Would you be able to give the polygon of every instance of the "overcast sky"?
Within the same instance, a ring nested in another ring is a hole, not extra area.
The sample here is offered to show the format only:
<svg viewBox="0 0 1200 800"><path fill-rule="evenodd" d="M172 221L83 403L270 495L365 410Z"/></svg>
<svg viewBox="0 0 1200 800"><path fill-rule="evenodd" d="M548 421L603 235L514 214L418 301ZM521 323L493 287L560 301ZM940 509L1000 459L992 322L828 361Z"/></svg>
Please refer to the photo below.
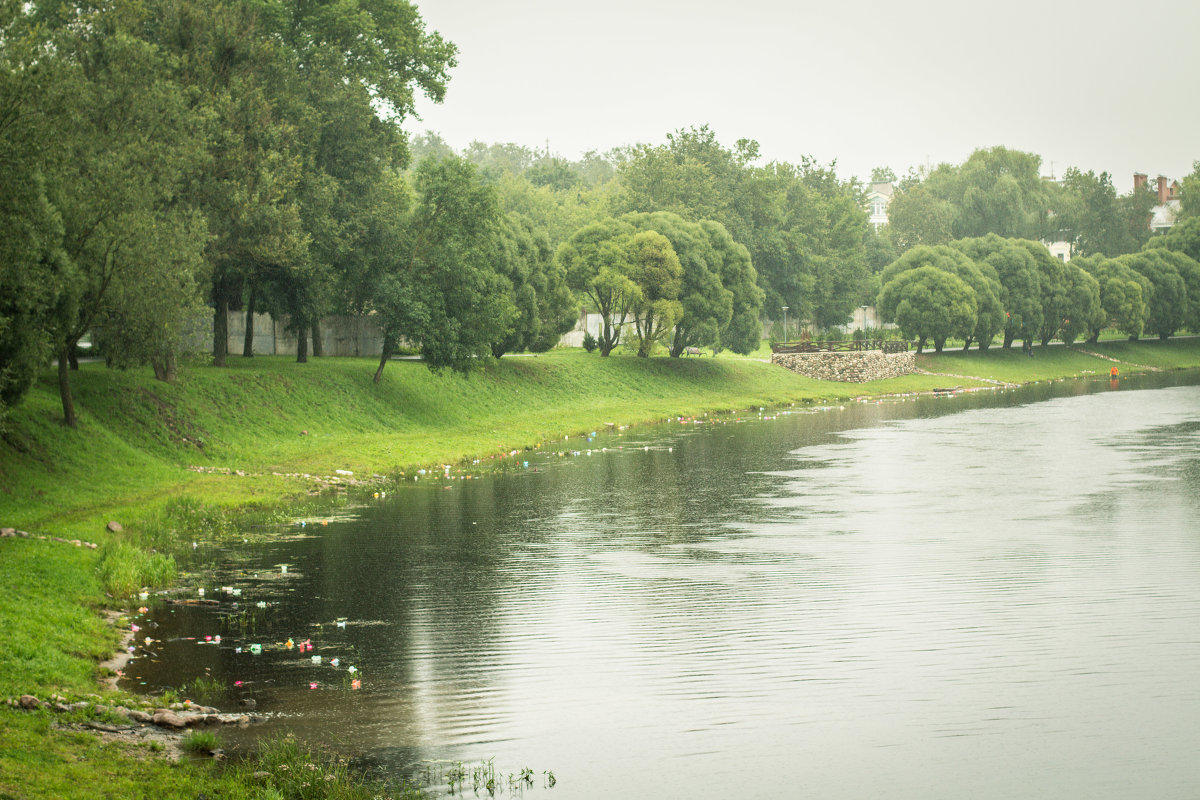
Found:
<svg viewBox="0 0 1200 800"><path fill-rule="evenodd" d="M975 148L1002 145L1039 154L1046 174L1060 175L1069 166L1111 173L1119 193L1129 191L1134 171L1180 179L1200 157L1200 48L1192 45L1200 26L1198 0L1162 0L1154 4L1107 0L1016 0L986 4L963 0L858 0L854 2L796 0L606 0L417 0L426 25L459 46L459 57L443 104L417 103L422 120L407 120L408 131L436 130L457 150L473 141L522 143L576 160L584 152L635 143L662 143L670 130L708 123L727 147L742 137L759 141L764 158L797 162L805 154L825 163L836 160L840 175L867 178L872 167L886 164L902 175L913 165L962 162Z"/></svg>

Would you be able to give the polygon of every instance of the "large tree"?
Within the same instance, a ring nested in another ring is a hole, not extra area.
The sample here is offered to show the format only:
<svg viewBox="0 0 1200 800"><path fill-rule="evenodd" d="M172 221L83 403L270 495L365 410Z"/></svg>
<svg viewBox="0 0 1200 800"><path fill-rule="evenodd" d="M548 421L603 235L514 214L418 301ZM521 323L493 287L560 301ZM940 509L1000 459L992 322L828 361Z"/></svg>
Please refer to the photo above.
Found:
<svg viewBox="0 0 1200 800"><path fill-rule="evenodd" d="M480 359L491 355L491 348L515 322L518 313L510 297L511 282L493 269L501 247L501 217L494 189L481 183L474 166L458 158L423 161L414 174L417 200L398 237L397 248L376 289L373 304L385 336L375 382L379 382L388 360L403 341L420 347L424 362L432 369L452 368L464 372Z"/></svg>
<svg viewBox="0 0 1200 800"><path fill-rule="evenodd" d="M46 102L53 111L61 158L56 162L47 190L63 221L62 247L71 265L70 302L63 304L54 333L59 365L59 388L66 424L77 423L67 367L81 338L107 319L138 320L157 331L174 332L151 341L138 341L140 328L117 325L103 333L116 352L132 359L160 359L155 373L170 378L184 316L194 305L206 238L203 219L184 198L185 181L202 162L200 117L188 103L188 94L177 80L173 57L142 36L149 14L141 3L114 0L97 8L87 5L75 9L53 33L53 48L60 67Z"/></svg>
<svg viewBox="0 0 1200 800"><path fill-rule="evenodd" d="M54 349L52 335L60 315L70 311L61 304L72 302L68 288L73 282L71 264L62 248L64 231L61 215L50 199L46 178L53 170L55 130L49 96L58 66L50 56L49 42L24 25L25 21L14 4L0 6L0 186L5 187L0 193L0 428L8 409L21 401Z"/></svg>
<svg viewBox="0 0 1200 800"><path fill-rule="evenodd" d="M995 335L1003 329L1005 320L1001 299L1003 289L994 270L986 261L976 262L960 250L944 245L933 247L919 246L909 250L884 269L880 277L881 286L887 284L902 272L922 267L933 267L957 276L973 290L977 306L975 327L964 336L964 351L973 342L977 342L980 349L987 349Z"/></svg>
<svg viewBox="0 0 1200 800"><path fill-rule="evenodd" d="M1118 196L1108 173L1083 172L1076 168L1069 168L1064 175L1060 186L1052 194L1055 216L1053 221L1065 238L1072 242L1072 254L1077 255L1101 254L1112 257L1137 251L1149 237L1150 231L1147 224L1151 209L1155 202L1154 194L1147 188L1136 189L1128 195Z"/></svg>
<svg viewBox="0 0 1200 800"><path fill-rule="evenodd" d="M1154 292L1152 286L1146 278L1119 261L1098 255L1073 258L1071 263L1089 273L1098 282L1101 311L1091 321L1088 341L1095 343L1103 329L1111 326L1124 333L1134 340L1141 336L1148 316L1148 301Z"/></svg>
<svg viewBox="0 0 1200 800"><path fill-rule="evenodd" d="M1041 280L1036 261L1028 248L996 234L959 240L952 243L953 247L961 250L977 262L985 262L994 269L1003 289L1001 301L1005 311L1003 347L1009 348L1014 340L1022 340L1028 346L1041 329L1044 317L1042 299Z"/></svg>
<svg viewBox="0 0 1200 800"><path fill-rule="evenodd" d="M610 218L586 226L580 229L558 248L556 259L566 272L568 286L586 300L586 304L599 313L602 319L601 335L598 340L600 355L607 357L620 341L625 324L629 321L640 289L631 276L629 245L635 230L629 222Z"/></svg>
<svg viewBox="0 0 1200 800"><path fill-rule="evenodd" d="M656 344L664 339L683 315L683 308L678 299L682 282L683 269L669 239L654 230L646 230L634 233L629 242L630 277L637 287L631 311L633 316L638 343L637 356L647 358Z"/></svg>
<svg viewBox="0 0 1200 800"><path fill-rule="evenodd" d="M1185 282L1174 266L1160 255L1157 249L1149 249L1144 251L1119 257L1116 260L1145 277L1153 288L1149 301L1145 330L1165 340L1186 324L1187 315L1187 296Z"/></svg>
<svg viewBox="0 0 1200 800"><path fill-rule="evenodd" d="M675 325L670 345L670 355L679 356L689 346L712 346L718 339L720 330L729 324L733 311L733 293L722 285L722 258L715 252L704 228L698 223L688 222L672 212L658 212L651 214L633 214L624 218L639 230L652 230L664 236L669 240L682 268L682 279L678 295L683 312Z"/></svg>
<svg viewBox="0 0 1200 800"><path fill-rule="evenodd" d="M976 326L977 306L975 293L968 284L955 275L933 266L923 266L898 273L883 285L877 306L882 319L896 322L904 336L918 339L918 353L928 339L932 339L937 352L941 352L947 337L971 335Z"/></svg>

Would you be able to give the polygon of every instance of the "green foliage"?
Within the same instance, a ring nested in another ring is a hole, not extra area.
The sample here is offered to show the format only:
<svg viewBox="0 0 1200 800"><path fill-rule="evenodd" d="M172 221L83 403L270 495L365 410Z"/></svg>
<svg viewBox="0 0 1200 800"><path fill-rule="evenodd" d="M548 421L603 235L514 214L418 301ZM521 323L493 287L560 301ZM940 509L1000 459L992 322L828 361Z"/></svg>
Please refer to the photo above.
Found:
<svg viewBox="0 0 1200 800"><path fill-rule="evenodd" d="M589 353L594 352L598 345L597 339L590 332L585 332L582 341L582 346L585 351Z"/></svg>
<svg viewBox="0 0 1200 800"><path fill-rule="evenodd" d="M669 133L666 145L634 147L619 167L620 191L613 203L617 209L634 212L671 212L689 221L713 220L723 225L735 241L747 247L764 297L764 307L773 317L784 304L790 306L796 319L810 318L819 326L843 324L849 317L867 274L863 246L867 215L858 203L858 184L838 179L835 173L806 158L798 165L775 163L757 167L758 143L740 139L732 150L721 145L710 128L703 126ZM738 330L749 329L743 321Z"/></svg>
<svg viewBox="0 0 1200 800"><path fill-rule="evenodd" d="M1149 299L1145 330L1164 340L1184 326L1187 320L1187 300L1186 285L1182 277L1171 262L1160 255L1158 249L1152 248L1142 252L1121 256L1115 260L1143 276L1153 286Z"/></svg>
<svg viewBox="0 0 1200 800"><path fill-rule="evenodd" d="M1044 318L1041 279L1035 258L1030 249L1013 240L992 233L982 237L954 241L953 245L979 263L985 262L994 269L1003 291L1001 301L1006 314L1003 345L1006 349L1017 339L1031 341L1041 329Z"/></svg>
<svg viewBox="0 0 1200 800"><path fill-rule="evenodd" d="M565 271L568 285L574 291L586 298L588 305L602 316L603 325L599 341L600 356L607 357L620 341L623 327L630 317L639 291L637 285L630 276L631 269L629 247L635 229L627 222L610 218L586 226L575 232L557 251L556 259Z"/></svg>
<svg viewBox="0 0 1200 800"><path fill-rule="evenodd" d="M1100 294L1100 313L1093 318L1090 324L1089 341L1095 342L1104 328L1111 326L1135 339L1142 334L1148 314L1148 298L1152 296L1153 288L1146 278L1118 261L1095 255L1072 259L1071 263L1091 275L1097 282Z"/></svg>
<svg viewBox="0 0 1200 800"><path fill-rule="evenodd" d="M899 274L918 267L929 266L957 276L973 289L977 305L976 320L973 330L964 336L966 346L977 340L981 348L987 349L996 333L1003 329L1005 319L1001 300L1003 289L996 272L987 261L975 262L961 250L942 245L934 247L920 246L911 249L885 268L879 278L881 284L885 286Z"/></svg>
<svg viewBox="0 0 1200 800"><path fill-rule="evenodd" d="M1054 223L1060 228L1059 237L1072 242L1072 252L1077 255L1089 255L1100 254L1112 257L1137 251L1151 235L1146 222L1156 201L1154 194L1146 187L1119 198L1106 171L1097 175L1091 171L1085 172L1073 167L1067 170L1059 187L1052 194L1055 211Z"/></svg>
<svg viewBox="0 0 1200 800"><path fill-rule="evenodd" d="M932 339L937 352L941 352L947 338L969 336L976 327L978 304L974 290L956 275L933 266L921 266L898 273L884 285L878 303L878 309L883 319L896 321L905 336L917 338L919 352L927 339Z"/></svg>
<svg viewBox="0 0 1200 800"><path fill-rule="evenodd" d="M423 161L414 175L418 199L397 244L394 259L377 285L373 305L386 338L375 379L377 383L388 360L401 340L420 345L424 362L434 371L448 367L464 372L491 353L492 344L502 341L520 315L510 293L513 283L492 268L501 244L501 218L494 189L480 183L474 166L457 158Z"/></svg>

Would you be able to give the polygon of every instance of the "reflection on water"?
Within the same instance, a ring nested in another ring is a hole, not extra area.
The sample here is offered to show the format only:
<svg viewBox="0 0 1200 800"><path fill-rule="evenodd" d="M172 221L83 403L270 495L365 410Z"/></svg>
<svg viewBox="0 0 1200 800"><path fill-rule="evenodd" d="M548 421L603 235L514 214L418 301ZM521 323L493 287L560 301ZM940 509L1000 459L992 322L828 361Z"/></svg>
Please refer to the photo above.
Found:
<svg viewBox="0 0 1200 800"><path fill-rule="evenodd" d="M763 419L756 415L600 437L577 457L535 456L528 471L469 481L420 483L343 520L274 543L200 555L228 564L223 581L242 588L238 608L158 608L160 645L131 665L129 685L159 689L208 672L232 689L225 703L252 695L269 720L259 730L287 729L398 774L422 759L496 759L498 770L553 769L559 780L551 796L1078 797L1185 797L1197 791L1200 708L1200 525L1200 394L1196 375L1160 378L1177 386L1134 392L1137 382L1045 385L1015 392L848 406ZM280 644L312 640L311 654Z"/></svg>

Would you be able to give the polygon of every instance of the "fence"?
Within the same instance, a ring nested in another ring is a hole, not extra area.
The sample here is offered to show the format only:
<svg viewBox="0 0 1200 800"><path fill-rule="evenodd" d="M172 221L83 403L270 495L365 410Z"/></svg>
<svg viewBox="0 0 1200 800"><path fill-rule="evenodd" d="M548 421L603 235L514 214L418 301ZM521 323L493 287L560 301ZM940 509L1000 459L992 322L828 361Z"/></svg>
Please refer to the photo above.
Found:
<svg viewBox="0 0 1200 800"><path fill-rule="evenodd" d="M907 352L910 347L909 342L902 340L887 340L876 339L857 341L850 340L838 341L805 341L794 343L781 343L772 345L772 351L779 354L790 353L840 352L853 352L880 351L884 353L894 353Z"/></svg>

